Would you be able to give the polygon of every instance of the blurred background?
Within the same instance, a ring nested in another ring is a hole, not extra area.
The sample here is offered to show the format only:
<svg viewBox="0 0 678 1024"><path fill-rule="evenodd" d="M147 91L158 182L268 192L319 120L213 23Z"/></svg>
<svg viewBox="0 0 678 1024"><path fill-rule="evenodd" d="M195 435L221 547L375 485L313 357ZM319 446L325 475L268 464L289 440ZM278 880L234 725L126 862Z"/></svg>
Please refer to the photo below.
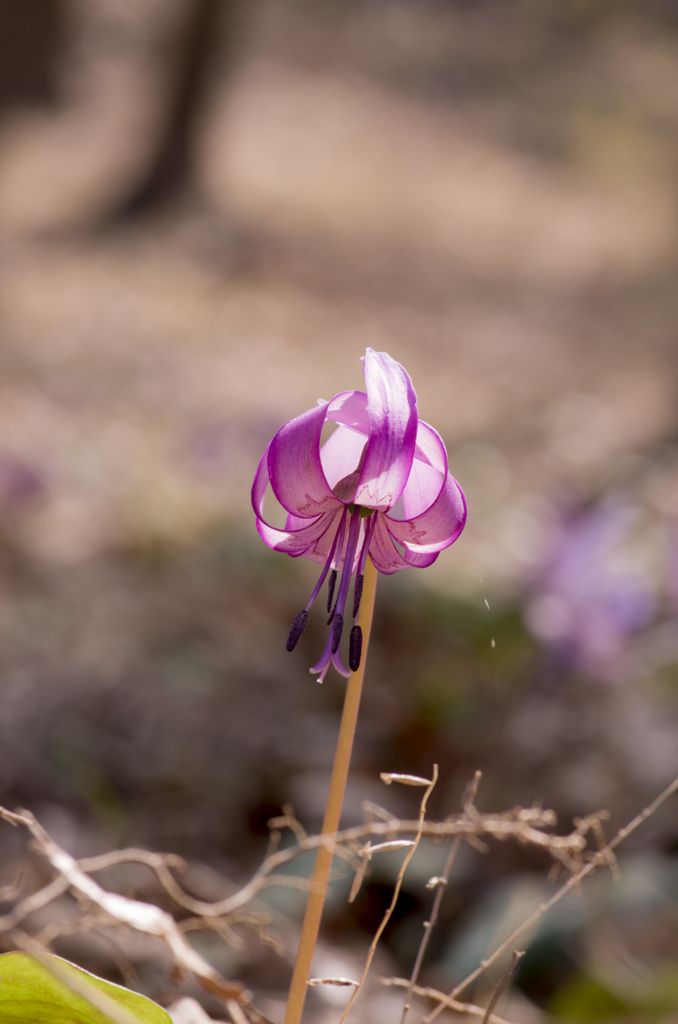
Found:
<svg viewBox="0 0 678 1024"><path fill-rule="evenodd" d="M269 551L257 538L248 496L257 461L277 426L321 399L362 384L360 357L367 346L390 352L412 375L422 417L441 432L469 503L468 528L432 569L382 579L345 821L360 821L365 798L413 817L417 798L382 790L379 771L441 772L431 815L455 814L475 769L484 771L477 806L488 811L536 803L556 809L564 832L573 819L607 807L611 836L678 773L678 6L670 0L541 3L449 0L134 0L0 0L0 803L28 806L72 853L83 856L127 844L177 851L199 866L203 896L244 881L266 854L268 819L290 802L308 830L319 828L344 685L335 675L320 688L307 673L325 643L319 614L291 657L283 649L289 625L318 577L315 567ZM678 1010L678 817L674 800L623 846L621 883L601 874L543 924L530 946L506 1015L515 1019L674 1021ZM547 863L525 850L505 846L459 856L422 981L447 991L552 890ZM286 890L266 903L288 952L278 955L246 933L239 948L210 945L215 964L251 987L261 1008L280 1019L302 898ZM390 895L397 866L376 862L357 903L348 909L342 881L329 909L317 973L356 975ZM426 846L385 937L377 973L409 976L430 902L425 880L440 871L446 850ZM140 987L158 999L175 991L164 967L145 950L135 958ZM72 938L58 949L116 977L108 946ZM375 987L354 1012L358 1021L399 1019L392 992ZM15 831L0 828L0 884L12 879L21 851ZM337 1020L336 996L313 993L309 1020Z"/></svg>

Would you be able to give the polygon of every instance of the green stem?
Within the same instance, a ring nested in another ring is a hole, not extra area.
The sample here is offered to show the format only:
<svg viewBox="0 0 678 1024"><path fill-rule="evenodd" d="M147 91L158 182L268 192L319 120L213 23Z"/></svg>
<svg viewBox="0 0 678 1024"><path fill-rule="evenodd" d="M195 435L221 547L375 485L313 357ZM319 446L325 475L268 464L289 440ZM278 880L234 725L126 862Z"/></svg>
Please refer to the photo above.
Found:
<svg viewBox="0 0 678 1024"><path fill-rule="evenodd" d="M363 591L358 621L363 633L363 646L361 663L357 671L349 676L321 835L334 835L338 830L356 726L370 636L376 590L377 572L369 558L365 567ZM333 854L330 844L319 848L312 880L287 1003L284 1024L300 1024L327 889Z"/></svg>

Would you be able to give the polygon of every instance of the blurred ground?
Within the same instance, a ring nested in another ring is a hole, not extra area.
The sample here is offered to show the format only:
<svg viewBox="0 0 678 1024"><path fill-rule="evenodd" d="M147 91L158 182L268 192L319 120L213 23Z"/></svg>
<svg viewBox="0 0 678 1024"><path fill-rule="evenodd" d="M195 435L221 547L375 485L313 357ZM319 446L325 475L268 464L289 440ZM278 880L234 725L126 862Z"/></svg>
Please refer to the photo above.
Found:
<svg viewBox="0 0 678 1024"><path fill-rule="evenodd" d="M341 691L335 679L318 689L305 672L323 640L316 623L292 659L282 650L288 626L315 581L313 569L263 549L253 528L248 489L261 451L279 424L326 396L361 384L360 356L368 345L401 360L414 380L422 416L442 433L471 510L465 536L426 573L382 580L348 819L365 795L379 800L378 770L442 771L432 813L451 814L476 767L486 772L481 802L496 809L537 800L571 817L608 806L618 828L677 773L675 615L668 568L678 533L676 279L678 225L678 22L670 5L530 4L396 3L251 5L242 21L235 72L217 79L201 125L197 199L158 218L113 229L104 216L140 165L162 85L159 52L178 4L92 0L72 6L72 33L62 72L64 99L57 111L12 110L0 124L0 621L2 625L1 803L27 803L81 853L128 842L181 851L241 880L263 854L267 818L288 800L311 827L320 813ZM549 549L559 511L611 496L634 505L636 524L626 557L656 590L660 611L610 683L554 668L523 625L523 601ZM512 873L532 870L517 853L502 851L502 862L477 857L452 896L435 984L455 980L460 933ZM676 872L675 807L640 840L637 856L661 856L667 873ZM540 1002L567 1016L567 987L555 969ZM336 910L337 947L363 950L362 939ZM642 1012L618 992L604 1013ZM413 933L387 955L408 962L419 919ZM564 953L569 979L592 957ZM233 963L253 988L267 984L251 967ZM576 941L608 949L590 930ZM676 948L674 889L673 931L659 953Z"/></svg>

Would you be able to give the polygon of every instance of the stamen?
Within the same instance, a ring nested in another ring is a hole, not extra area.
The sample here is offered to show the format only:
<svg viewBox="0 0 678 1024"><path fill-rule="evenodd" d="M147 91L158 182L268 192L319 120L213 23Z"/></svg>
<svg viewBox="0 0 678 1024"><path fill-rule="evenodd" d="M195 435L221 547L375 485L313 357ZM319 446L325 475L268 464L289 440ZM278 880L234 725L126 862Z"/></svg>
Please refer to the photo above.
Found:
<svg viewBox="0 0 678 1024"><path fill-rule="evenodd" d="M332 622L338 608L343 615L345 600L345 573L348 555L352 542L351 538L355 531L353 524L355 516L355 506L347 506L344 512L338 536L334 564L339 565L343 561L343 566L341 580L334 607L330 606L332 602L328 600L328 610L329 616L327 622L328 626ZM334 579L328 583L333 597L338 572L334 569ZM350 519L349 531L346 531L346 521ZM344 552L344 536L346 532L346 549Z"/></svg>
<svg viewBox="0 0 678 1024"><path fill-rule="evenodd" d="M357 574L361 576L363 575L369 549L377 522L377 515L373 514L366 525L365 531L357 569ZM363 508L361 511L364 512Z"/></svg>
<svg viewBox="0 0 678 1024"><path fill-rule="evenodd" d="M337 577L337 569L332 569L330 573L328 584L327 613L330 614Z"/></svg>
<svg viewBox="0 0 678 1024"><path fill-rule="evenodd" d="M346 523L351 513L348 506L343 511L340 525L333 546L330 559L326 565L325 573L331 564L338 566L342 560L342 555L344 548L344 538L346 531ZM332 621L338 605L339 597L337 594L337 602L332 609L331 605L331 601L328 601L328 610L329 616L327 622L328 626ZM335 575L334 582L330 581L333 596L336 580L336 568L332 568ZM350 541L350 530L347 540L347 546ZM340 590L339 595L341 593L341 585Z"/></svg>
<svg viewBox="0 0 678 1024"><path fill-rule="evenodd" d="M369 521L366 525L359 556L354 587L354 592L353 611L352 616L354 620L357 618L362 597L364 581L364 569L369 549L377 519L377 515L371 514ZM366 518L364 514L367 510L361 507L360 512L361 518Z"/></svg>
<svg viewBox="0 0 678 1024"><path fill-rule="evenodd" d="M307 612L311 608L324 582L328 572L333 563L338 549L340 554L343 543L347 513L345 508L340 514L340 519L331 547L330 551L319 578L308 602L306 608ZM327 529L331 529L332 519Z"/></svg>
<svg viewBox="0 0 678 1024"><path fill-rule="evenodd" d="M354 625L351 630L349 644L349 666L352 672L356 672L360 665L361 660L363 636L361 627L358 625Z"/></svg>
<svg viewBox="0 0 678 1024"><path fill-rule="evenodd" d="M346 547L343 553L343 563L340 583L334 607L328 620L328 624L332 622L335 614L341 614L343 623L343 617L349 585L353 572L353 568L360 531L360 519L359 508L355 506L350 506L350 523L346 543ZM341 556L341 548L338 548L337 561Z"/></svg>
<svg viewBox="0 0 678 1024"><path fill-rule="evenodd" d="M339 647L340 642L343 629L343 617L340 613L336 613L333 620L332 639L332 654L336 653Z"/></svg>
<svg viewBox="0 0 678 1024"><path fill-rule="evenodd" d="M304 609L297 613L291 627L286 646L287 652L292 652L295 648L309 621L309 615L308 611Z"/></svg>
<svg viewBox="0 0 678 1024"><path fill-rule="evenodd" d="M354 599L352 616L354 620L357 617L363 590L364 580L364 574L360 574L356 576L354 588Z"/></svg>
<svg viewBox="0 0 678 1024"><path fill-rule="evenodd" d="M340 518L330 552L319 581L307 606L307 612L329 572L328 589L328 623L331 627L323 654L318 663L311 668L311 673L318 675L318 682L323 681L331 664L339 673L347 677L360 666L362 651L362 629L356 625L352 627L349 643L350 670L344 666L339 650L344 626L344 615L350 583L355 564L357 577L354 583L353 619L357 615L363 588L363 572L376 519L373 511L351 504L344 507ZM307 622L302 625L300 612L290 634L290 641L295 643ZM364 533L361 540L362 520L369 517ZM299 619L299 634L294 630ZM338 588L336 583L341 576Z"/></svg>

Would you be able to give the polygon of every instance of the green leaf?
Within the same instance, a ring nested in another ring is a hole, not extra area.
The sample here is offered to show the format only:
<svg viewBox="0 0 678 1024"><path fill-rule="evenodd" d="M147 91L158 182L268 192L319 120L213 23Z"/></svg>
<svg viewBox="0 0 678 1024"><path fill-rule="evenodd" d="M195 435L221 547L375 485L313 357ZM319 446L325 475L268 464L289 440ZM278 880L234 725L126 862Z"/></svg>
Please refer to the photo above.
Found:
<svg viewBox="0 0 678 1024"><path fill-rule="evenodd" d="M580 1022L609 1021L613 1019L620 1019L628 1015L629 1007L617 996L605 988L596 980L582 974L578 974L564 984L551 1000L548 1008L550 1014L558 1018Z"/></svg>
<svg viewBox="0 0 678 1024"><path fill-rule="evenodd" d="M171 1019L165 1010L147 998L115 984L106 981L57 956L47 955L39 961L28 953L15 952L0 955L0 1024L110 1024L111 1018L90 1003L85 996L70 989L68 983L71 979L82 993L92 992L93 996L102 1000L130 1024L171 1024ZM54 974L47 965L53 967Z"/></svg>

